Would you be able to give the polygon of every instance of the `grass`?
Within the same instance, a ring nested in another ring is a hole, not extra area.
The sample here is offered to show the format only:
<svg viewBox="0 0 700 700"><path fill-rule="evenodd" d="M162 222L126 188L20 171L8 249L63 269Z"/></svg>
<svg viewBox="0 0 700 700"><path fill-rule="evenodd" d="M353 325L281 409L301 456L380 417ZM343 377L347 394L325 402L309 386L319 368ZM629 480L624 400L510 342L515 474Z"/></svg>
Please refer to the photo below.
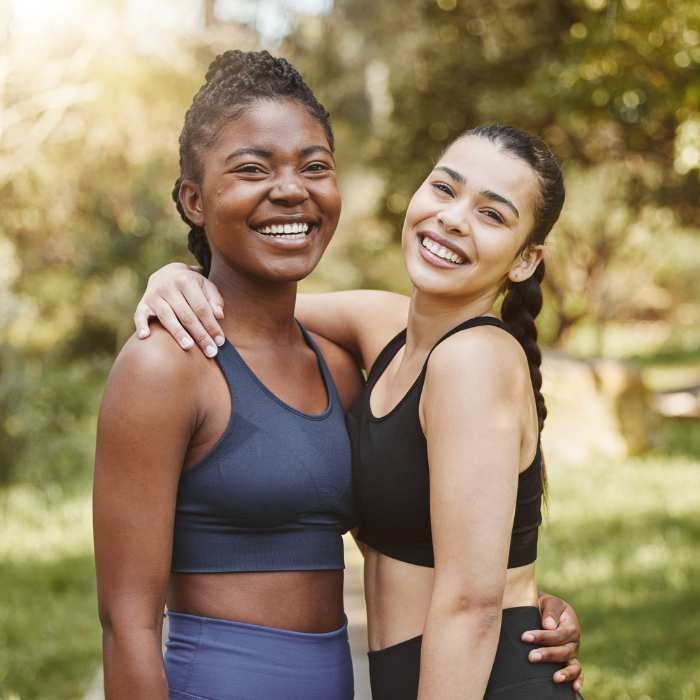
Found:
<svg viewBox="0 0 700 700"><path fill-rule="evenodd" d="M665 453L613 463L597 463L582 467L550 464L550 507L541 541L538 577L542 588L563 596L574 605L584 625L583 660L586 673L586 700L700 700L700 556L700 452L700 423L667 424L659 446ZM100 634L97 620L90 538L89 496L85 493L69 498L46 498L30 490L14 487L0 497L0 700L79 700L100 662Z"/></svg>
<svg viewBox="0 0 700 700"><path fill-rule="evenodd" d="M91 542L89 496L85 493L72 497L47 496L27 488L13 487L0 495L0 633L0 700L80 700L100 660L100 633L96 615L96 602Z"/></svg>
<svg viewBox="0 0 700 700"><path fill-rule="evenodd" d="M628 460L617 464L599 464L573 469L550 467L550 511L540 550L539 576L541 588L558 593L575 606L584 627L583 655L587 697L601 700L700 700L700 639L700 558L696 555L700 536L700 459L658 456Z"/></svg>

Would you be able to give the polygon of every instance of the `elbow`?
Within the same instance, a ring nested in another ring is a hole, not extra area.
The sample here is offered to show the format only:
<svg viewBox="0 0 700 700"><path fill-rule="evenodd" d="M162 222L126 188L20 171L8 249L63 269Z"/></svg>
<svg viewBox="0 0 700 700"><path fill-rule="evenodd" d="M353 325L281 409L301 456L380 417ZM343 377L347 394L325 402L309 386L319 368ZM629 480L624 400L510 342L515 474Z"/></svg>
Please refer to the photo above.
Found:
<svg viewBox="0 0 700 700"><path fill-rule="evenodd" d="M458 587L442 587L436 586L431 603L431 609L442 618L466 620L482 629L490 628L499 624L502 612L504 585L482 586L477 590Z"/></svg>

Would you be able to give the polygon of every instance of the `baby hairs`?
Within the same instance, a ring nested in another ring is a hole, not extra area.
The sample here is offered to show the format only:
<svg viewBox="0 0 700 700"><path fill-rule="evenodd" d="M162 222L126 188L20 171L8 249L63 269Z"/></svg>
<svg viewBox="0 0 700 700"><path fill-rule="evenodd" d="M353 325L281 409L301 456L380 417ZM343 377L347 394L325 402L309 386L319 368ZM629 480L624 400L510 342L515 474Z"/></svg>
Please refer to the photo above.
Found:
<svg viewBox="0 0 700 700"><path fill-rule="evenodd" d="M258 100L295 100L305 106L313 117L317 119L324 128L331 150L335 147L329 113L318 101L297 70L286 59L273 57L267 51L249 52L230 50L216 57L207 70L204 83L197 92L186 114L179 140L180 174L172 191L172 196L181 217L190 228L188 236L188 247L201 266L204 274L208 275L211 263L211 251L203 227L194 225L188 218L179 199L180 185L185 178L201 183L202 171L201 152L214 142L221 127L225 121L240 116L250 104Z"/></svg>

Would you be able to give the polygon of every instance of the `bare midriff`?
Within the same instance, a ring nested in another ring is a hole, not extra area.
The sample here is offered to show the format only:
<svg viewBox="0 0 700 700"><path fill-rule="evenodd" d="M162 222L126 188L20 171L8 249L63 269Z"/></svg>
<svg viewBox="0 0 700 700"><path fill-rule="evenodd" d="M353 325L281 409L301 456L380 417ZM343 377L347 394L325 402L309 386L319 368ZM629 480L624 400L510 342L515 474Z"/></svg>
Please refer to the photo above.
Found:
<svg viewBox="0 0 700 700"><path fill-rule="evenodd" d="M315 633L329 632L340 628L344 622L343 603L343 570L324 571L301 571L226 573L172 573L168 591L167 606L171 611L302 632Z"/></svg>
<svg viewBox="0 0 700 700"><path fill-rule="evenodd" d="M433 586L434 569L403 562L384 555L364 544L364 578L368 623L368 642L370 651L380 650L422 634L430 604ZM535 563L508 570L502 607L536 606L538 598L535 576Z"/></svg>

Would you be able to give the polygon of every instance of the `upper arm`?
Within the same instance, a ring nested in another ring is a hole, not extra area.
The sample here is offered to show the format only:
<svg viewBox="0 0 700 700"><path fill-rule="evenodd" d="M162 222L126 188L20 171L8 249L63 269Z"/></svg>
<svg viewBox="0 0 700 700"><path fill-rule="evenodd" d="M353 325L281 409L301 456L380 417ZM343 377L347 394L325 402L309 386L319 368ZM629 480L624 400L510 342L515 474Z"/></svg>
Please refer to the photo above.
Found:
<svg viewBox="0 0 700 700"><path fill-rule="evenodd" d="M100 611L103 620L127 619L134 623L157 624L161 616L170 568L175 500L183 462L196 419L187 387L193 385L183 368L188 362L188 356L178 350L173 340L158 332L151 343L145 344L130 339L118 358L110 374L102 402L98 424L93 499L94 537Z"/></svg>
<svg viewBox="0 0 700 700"><path fill-rule="evenodd" d="M386 343L406 326L410 298L402 295L388 292L369 290L348 291L318 294L301 294L297 296L296 314L304 326L342 346L354 356L364 369L368 370Z"/></svg>
<svg viewBox="0 0 700 700"><path fill-rule="evenodd" d="M474 329L468 334L455 335L437 347L430 359L422 399L422 415L428 447L431 520L435 561L435 592L443 591L475 604L499 603L505 583L509 545L515 508L521 439L521 426L517 397L520 391L518 365L508 337L499 338L494 329Z"/></svg>

